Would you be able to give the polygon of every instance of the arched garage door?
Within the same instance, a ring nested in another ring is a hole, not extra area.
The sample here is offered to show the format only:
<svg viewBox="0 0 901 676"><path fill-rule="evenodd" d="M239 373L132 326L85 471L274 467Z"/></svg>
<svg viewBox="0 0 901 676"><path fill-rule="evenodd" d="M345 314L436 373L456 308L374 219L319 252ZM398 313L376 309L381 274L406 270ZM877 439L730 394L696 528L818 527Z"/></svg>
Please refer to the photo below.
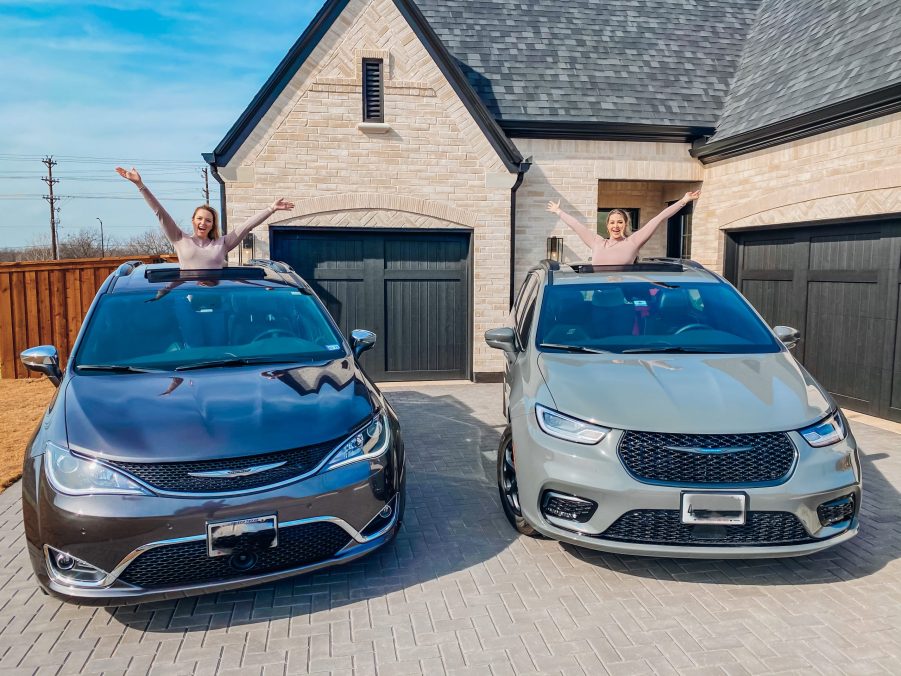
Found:
<svg viewBox="0 0 901 676"><path fill-rule="evenodd" d="M362 363L372 378L379 380L470 379L471 347L470 232L376 231L369 229L306 229L276 226L270 229L270 252L273 259L287 262L310 284L326 305L345 335L358 328L374 331L378 337L376 347L363 356Z"/></svg>
<svg viewBox="0 0 901 676"><path fill-rule="evenodd" d="M901 332L899 328L899 269L901 265L901 219L883 220L801 228L779 228L732 234L736 257L731 261L733 281L771 325L784 324L800 329L802 340L793 353L834 396L839 405L877 416L901 420Z"/></svg>

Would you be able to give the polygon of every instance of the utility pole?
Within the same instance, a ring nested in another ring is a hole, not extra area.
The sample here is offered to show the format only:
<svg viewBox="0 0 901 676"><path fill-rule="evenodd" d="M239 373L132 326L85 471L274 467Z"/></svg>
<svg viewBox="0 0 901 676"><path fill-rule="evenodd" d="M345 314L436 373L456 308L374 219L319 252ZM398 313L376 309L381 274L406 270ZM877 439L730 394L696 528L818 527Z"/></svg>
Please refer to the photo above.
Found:
<svg viewBox="0 0 901 676"><path fill-rule="evenodd" d="M208 177L209 175L208 168L204 167L201 171L204 178L204 186L203 195L205 199L205 203L209 205L209 184Z"/></svg>
<svg viewBox="0 0 901 676"><path fill-rule="evenodd" d="M58 163L53 160L52 156L47 156L41 162L47 166L48 175L42 179L49 186L49 195L44 195L44 199L48 200L50 207L51 244L53 260L58 260L57 231L57 214L59 209L56 205L57 198L54 195L54 185L60 181L52 178L52 168Z"/></svg>

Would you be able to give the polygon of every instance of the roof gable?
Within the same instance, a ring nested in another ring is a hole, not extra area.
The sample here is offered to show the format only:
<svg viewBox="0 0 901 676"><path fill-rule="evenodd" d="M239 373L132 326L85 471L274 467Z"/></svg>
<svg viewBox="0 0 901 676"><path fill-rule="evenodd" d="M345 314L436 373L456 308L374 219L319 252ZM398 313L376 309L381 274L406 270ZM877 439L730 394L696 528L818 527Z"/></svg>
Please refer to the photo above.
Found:
<svg viewBox="0 0 901 676"><path fill-rule="evenodd" d="M282 93L322 39L348 5L350 0L328 0L310 24L217 147L213 153L203 156L208 162L222 166L228 163ZM519 171L523 158L515 146L504 133L470 85L465 76L413 2L409 0L393 0L395 5L413 30L465 106L510 172Z"/></svg>

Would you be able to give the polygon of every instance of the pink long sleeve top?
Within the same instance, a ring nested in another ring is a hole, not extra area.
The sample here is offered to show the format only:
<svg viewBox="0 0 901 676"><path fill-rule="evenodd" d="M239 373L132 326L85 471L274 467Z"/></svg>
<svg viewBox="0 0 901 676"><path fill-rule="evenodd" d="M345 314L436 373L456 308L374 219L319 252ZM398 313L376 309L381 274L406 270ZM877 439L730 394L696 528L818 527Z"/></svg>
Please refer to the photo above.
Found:
<svg viewBox="0 0 901 676"><path fill-rule="evenodd" d="M660 224L683 208L684 203L679 201L668 207L638 230L627 237L619 240L614 240L603 237L584 225L577 219L561 211L559 215L562 221L574 230L583 242L591 248L591 262L596 265L627 265L633 263L637 257L640 249L650 238Z"/></svg>
<svg viewBox="0 0 901 676"><path fill-rule="evenodd" d="M147 188L143 186L139 190L158 219L163 233L172 244L178 257L181 270L219 269L224 267L228 253L237 246L251 230L264 222L274 211L270 208L260 212L251 217L234 230L216 239L200 238L193 235L189 236L181 230L170 215Z"/></svg>

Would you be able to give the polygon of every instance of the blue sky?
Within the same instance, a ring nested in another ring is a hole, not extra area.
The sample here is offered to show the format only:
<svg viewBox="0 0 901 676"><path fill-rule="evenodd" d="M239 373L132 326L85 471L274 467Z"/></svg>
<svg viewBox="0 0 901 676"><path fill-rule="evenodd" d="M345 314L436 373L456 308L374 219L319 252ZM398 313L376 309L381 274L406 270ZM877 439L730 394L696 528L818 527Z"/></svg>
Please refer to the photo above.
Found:
<svg viewBox="0 0 901 676"><path fill-rule="evenodd" d="M58 163L53 174L61 180L54 190L61 195L60 236L98 225L96 218L102 218L106 235L124 238L158 225L130 184L114 174L115 164L134 165L178 222L187 227L192 206L202 201L201 153L213 150L323 4L323 0L269 0L264 3L233 0L183 2L175 0L31 0L24 2L0 2L0 246L25 246L49 232L49 204L40 197L45 193L43 156L52 155ZM210 178L212 204L219 205L215 181Z"/></svg>

